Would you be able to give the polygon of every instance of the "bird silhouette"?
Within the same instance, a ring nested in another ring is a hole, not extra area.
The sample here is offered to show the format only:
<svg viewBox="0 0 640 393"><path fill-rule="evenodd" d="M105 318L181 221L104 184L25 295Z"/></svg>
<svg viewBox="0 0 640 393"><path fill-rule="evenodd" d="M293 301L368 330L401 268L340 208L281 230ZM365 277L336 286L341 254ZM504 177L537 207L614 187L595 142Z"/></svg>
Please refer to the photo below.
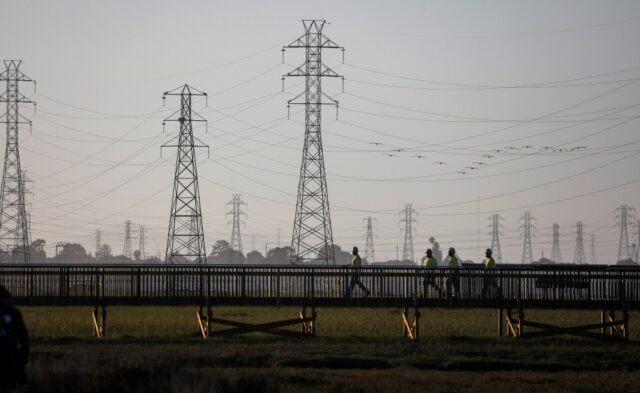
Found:
<svg viewBox="0 0 640 393"><path fill-rule="evenodd" d="M413 155L412 157L421 159L423 158L427 158L426 156L420 155Z"/></svg>
<svg viewBox="0 0 640 393"><path fill-rule="evenodd" d="M533 149L533 146L531 145L525 145L521 147L524 149Z"/></svg>
<svg viewBox="0 0 640 393"><path fill-rule="evenodd" d="M468 175L469 173L470 172L462 171L458 171L458 173L464 175Z"/></svg>
<svg viewBox="0 0 640 393"><path fill-rule="evenodd" d="M475 164L479 166L486 165L486 163L482 162L481 162L476 161L472 163Z"/></svg>
<svg viewBox="0 0 640 393"><path fill-rule="evenodd" d="M446 162L440 161L434 161L433 164L442 165L447 165Z"/></svg>
<svg viewBox="0 0 640 393"><path fill-rule="evenodd" d="M510 146L509 146L504 149L511 150L518 150L521 148Z"/></svg>
<svg viewBox="0 0 640 393"><path fill-rule="evenodd" d="M380 146L378 145L383 145L383 143L377 142L369 142L370 145L375 145Z"/></svg>
<svg viewBox="0 0 640 393"><path fill-rule="evenodd" d="M404 148L400 148L391 150L393 152L402 152L408 150Z"/></svg>
<svg viewBox="0 0 640 393"><path fill-rule="evenodd" d="M463 169L472 170L476 170L479 168L471 166L468 166Z"/></svg>
<svg viewBox="0 0 640 393"><path fill-rule="evenodd" d="M396 158L397 156L393 154L385 154L385 156L387 156L391 158Z"/></svg>
<svg viewBox="0 0 640 393"><path fill-rule="evenodd" d="M490 151L491 152L500 153L505 151L506 150L499 149L495 149Z"/></svg>
<svg viewBox="0 0 640 393"><path fill-rule="evenodd" d="M578 146L570 149L568 150L570 151L575 151L585 149L587 148L584 146Z"/></svg>
<svg viewBox="0 0 640 393"><path fill-rule="evenodd" d="M482 156L483 158L492 159L496 157L494 155L490 155L487 154Z"/></svg>

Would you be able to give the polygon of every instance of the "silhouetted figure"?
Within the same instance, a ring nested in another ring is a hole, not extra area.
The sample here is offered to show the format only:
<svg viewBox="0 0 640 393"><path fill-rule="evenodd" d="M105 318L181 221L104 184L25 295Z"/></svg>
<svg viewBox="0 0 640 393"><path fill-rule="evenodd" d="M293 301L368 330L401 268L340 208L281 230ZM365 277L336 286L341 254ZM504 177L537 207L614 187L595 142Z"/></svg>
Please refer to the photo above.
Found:
<svg viewBox="0 0 640 393"><path fill-rule="evenodd" d="M353 246L353 254L352 261L350 266L352 270L350 283L349 288L349 296L351 296L354 288L356 285L368 296L370 295L370 291L364 285L361 281L360 278L361 258L358 254L358 248Z"/></svg>
<svg viewBox="0 0 640 393"><path fill-rule="evenodd" d="M453 297L460 297L460 280L458 272L460 265L459 261L456 255L456 251L452 246L448 252L449 259L448 264L448 268L450 269L449 276L446 283L447 295L449 299Z"/></svg>
<svg viewBox="0 0 640 393"><path fill-rule="evenodd" d="M424 297L427 298L428 285L435 289L436 293L440 293L440 287L437 282L434 273L433 269L438 268L438 262L433 256L432 249L426 249L426 256L422 260L422 268L426 270L425 273L425 277L423 281L424 293Z"/></svg>
<svg viewBox="0 0 640 393"><path fill-rule="evenodd" d="M21 312L9 304L10 294L4 287L0 285L0 392L10 392L14 390L18 384L22 384L26 382L25 367L27 363L29 352L29 345L28 332L22 318Z"/></svg>
<svg viewBox="0 0 640 393"><path fill-rule="evenodd" d="M492 249L488 248L485 253L486 257L484 261L485 275L483 282L482 298L485 299L492 288L496 288L498 297L501 298L502 294L501 289L492 271L494 270L496 265L495 261L492 256Z"/></svg>
<svg viewBox="0 0 640 393"><path fill-rule="evenodd" d="M435 238L434 237L430 237L429 240L432 246L431 248L433 256L439 262L443 260L442 249L441 251L439 243L435 240Z"/></svg>

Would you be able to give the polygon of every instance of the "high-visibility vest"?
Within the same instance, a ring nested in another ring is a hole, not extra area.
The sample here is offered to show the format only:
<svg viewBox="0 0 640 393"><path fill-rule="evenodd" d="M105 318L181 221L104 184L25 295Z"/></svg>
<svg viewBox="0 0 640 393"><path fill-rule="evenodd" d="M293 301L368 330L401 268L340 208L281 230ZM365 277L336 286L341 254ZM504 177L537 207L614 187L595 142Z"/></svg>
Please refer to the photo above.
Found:
<svg viewBox="0 0 640 393"><path fill-rule="evenodd" d="M459 266L459 262L456 256L451 256L448 264L449 268L458 268Z"/></svg>
<svg viewBox="0 0 640 393"><path fill-rule="evenodd" d="M361 266L361 259L359 255L354 255L351 262L351 267L356 268L360 268Z"/></svg>
<svg viewBox="0 0 640 393"><path fill-rule="evenodd" d="M495 260L491 257L489 257L485 259L484 264L486 269L490 269L495 268L496 262L495 264Z"/></svg>
<svg viewBox="0 0 640 393"><path fill-rule="evenodd" d="M422 261L422 267L431 268L435 268L439 265L438 264L437 260L433 257L429 257L425 256Z"/></svg>

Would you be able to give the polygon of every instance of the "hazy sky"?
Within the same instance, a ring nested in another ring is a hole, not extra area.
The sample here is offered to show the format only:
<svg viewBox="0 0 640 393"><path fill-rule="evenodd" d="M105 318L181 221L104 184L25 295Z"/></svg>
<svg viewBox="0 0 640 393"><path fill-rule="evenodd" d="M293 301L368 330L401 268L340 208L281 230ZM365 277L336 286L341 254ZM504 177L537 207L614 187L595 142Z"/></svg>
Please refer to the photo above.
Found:
<svg viewBox="0 0 640 393"><path fill-rule="evenodd" d="M33 132L21 131L22 164L33 181L32 238L45 238L51 246L57 241L80 241L92 252L97 227L117 254L122 250L125 218L147 227L147 252L164 253L174 167L175 152L165 150L160 157L160 145L177 134L174 127L162 132L161 120L177 108L178 100L169 100L163 109L161 94L186 82L209 93L209 107L199 101L200 113L209 120L209 129L197 128L196 135L211 147L210 158L201 150L198 161L207 250L216 239L229 239L225 204L238 192L248 204L246 226L242 228L245 250L275 245L279 228L283 246L290 242L305 119L296 107L287 121L286 101L301 90L300 80L288 80L282 93L280 76L303 62L303 50L288 50L282 65L280 48L303 33L301 19L327 19L326 35L347 49L344 65L339 52L326 50L322 60L346 77L344 94L338 81L325 80L324 91L341 101L338 120L334 108L324 108L323 135L335 242L345 247L364 246L363 218L375 216L377 258L395 258L396 245L402 246L398 212L405 203L413 203L420 215L414 236L416 257L424 253L429 235L437 238L443 247L455 246L462 258L477 258L478 217L481 250L490 245L487 216L498 211L504 218L502 250L509 262L519 262L523 251L519 220L526 209L536 218L533 257L551 253L551 225L560 223L563 260L573 260L576 220L585 222L586 256L590 257L590 234L595 233L598 262L611 262L616 258L619 234L612 211L623 202L639 208L640 120L640 1L441 1L328 1L322 2L266 1L3 1L0 17L0 53L3 59L23 59L22 71L38 81L36 95L28 84L22 90L37 102L37 113L23 109L33 120ZM479 170L457 173L475 162L486 162ZM543 147L587 149L555 153ZM393 149L408 149L390 157L383 155ZM637 240L635 229L630 228L631 243Z"/></svg>

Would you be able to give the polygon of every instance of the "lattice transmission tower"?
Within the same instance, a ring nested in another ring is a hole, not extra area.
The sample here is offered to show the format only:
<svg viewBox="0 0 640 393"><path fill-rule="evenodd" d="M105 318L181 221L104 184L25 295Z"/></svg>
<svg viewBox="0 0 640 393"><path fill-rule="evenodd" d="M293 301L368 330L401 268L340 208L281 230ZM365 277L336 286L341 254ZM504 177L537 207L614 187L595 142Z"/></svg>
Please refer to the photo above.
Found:
<svg viewBox="0 0 640 393"><path fill-rule="evenodd" d="M124 239L123 250L122 255L130 259L132 258L133 254L132 248L132 244L131 239L132 241L131 221L129 220L125 220L124 231Z"/></svg>
<svg viewBox="0 0 640 393"><path fill-rule="evenodd" d="M402 225L402 233L404 237L402 253L402 261L410 261L415 264L414 248L413 239L414 224L418 222L413 216L418 214L413 207L411 203L406 204L404 209L400 211L401 217L400 222Z"/></svg>
<svg viewBox="0 0 640 393"><path fill-rule="evenodd" d="M374 223L375 219L370 216L364 219L366 222L365 243L365 258L368 263L375 262L375 253L373 235Z"/></svg>
<svg viewBox="0 0 640 393"><path fill-rule="evenodd" d="M631 257L629 250L628 222L635 220L635 212L634 208L623 204L614 211L617 212L616 220L617 218L617 223L620 227L620 235L618 251L617 261L626 260L630 259Z"/></svg>
<svg viewBox="0 0 640 393"><path fill-rule="evenodd" d="M520 227L523 231L524 242L523 244L522 263L532 263L533 259L531 240L532 229L535 229L533 223L535 220L532 216L530 211L525 211L523 216L521 218L522 224Z"/></svg>
<svg viewBox="0 0 640 393"><path fill-rule="evenodd" d="M488 226L492 229L489 233L492 238L491 244L491 248L493 252L493 257L497 263L501 263L502 259L500 243L500 237L502 234L501 229L503 226L501 222L502 216L498 214L493 214L488 218L491 220L491 224Z"/></svg>
<svg viewBox="0 0 640 393"><path fill-rule="evenodd" d="M304 34L283 49L283 62L285 48L304 48L306 52L305 63L283 76L283 86L285 77L305 77L305 90L294 98L288 101L288 109L292 105L305 105L305 131L303 151L292 236L290 259L292 263L311 261L334 265L335 257L326 178L321 130L321 107L328 104L338 106L338 102L330 97L322 91L321 80L325 77L338 78L342 77L322 63L322 49L343 49L323 34L324 20L303 20Z"/></svg>
<svg viewBox="0 0 640 393"><path fill-rule="evenodd" d="M28 124L32 122L19 113L20 104L36 104L19 91L20 82L35 82L20 70L21 60L4 60L5 69L0 75L0 81L6 82L6 91L0 95L0 102L6 103L6 112L0 118L6 125L6 143L2 181L0 188L0 262L30 263L29 217L26 210L25 193L25 181L21 167L19 147L19 132L20 124Z"/></svg>
<svg viewBox="0 0 640 393"><path fill-rule="evenodd" d="M580 221L576 223L576 244L574 254L574 264L582 264L586 263L586 256L584 248L583 239L583 223Z"/></svg>
<svg viewBox="0 0 640 393"><path fill-rule="evenodd" d="M206 122L206 120L192 110L192 97L202 96L206 97L206 93L198 90L189 85L185 85L164 93L163 100L168 96L180 96L180 108L172 115L163 122L163 128L167 121L179 123L179 134L161 147L168 147L177 148L174 182L165 257L168 264L187 263L206 264L206 250L204 234L195 149L201 147L209 149L207 145L198 140L193 133L193 122Z"/></svg>
<svg viewBox="0 0 640 393"><path fill-rule="evenodd" d="M139 258L142 260L146 260L146 230L144 225L139 225L138 230L139 228L139 247L138 245Z"/></svg>
<svg viewBox="0 0 640 393"><path fill-rule="evenodd" d="M100 229L95 230L95 257L96 261L99 261L102 255L102 233Z"/></svg>
<svg viewBox="0 0 640 393"><path fill-rule="evenodd" d="M554 222L553 227L553 239L551 255L551 261L556 262L562 262L562 259L560 245L560 239L559 224Z"/></svg>
<svg viewBox="0 0 640 393"><path fill-rule="evenodd" d="M229 245L231 250L240 251L238 252L243 253L243 247L240 227L243 223L242 216L246 217L246 213L242 209L244 205L246 208L246 203L242 201L240 194L233 194L232 200L226 204L227 206L231 206L231 210L226 214L231 216L231 221L228 223L232 225L232 229L230 243Z"/></svg>

